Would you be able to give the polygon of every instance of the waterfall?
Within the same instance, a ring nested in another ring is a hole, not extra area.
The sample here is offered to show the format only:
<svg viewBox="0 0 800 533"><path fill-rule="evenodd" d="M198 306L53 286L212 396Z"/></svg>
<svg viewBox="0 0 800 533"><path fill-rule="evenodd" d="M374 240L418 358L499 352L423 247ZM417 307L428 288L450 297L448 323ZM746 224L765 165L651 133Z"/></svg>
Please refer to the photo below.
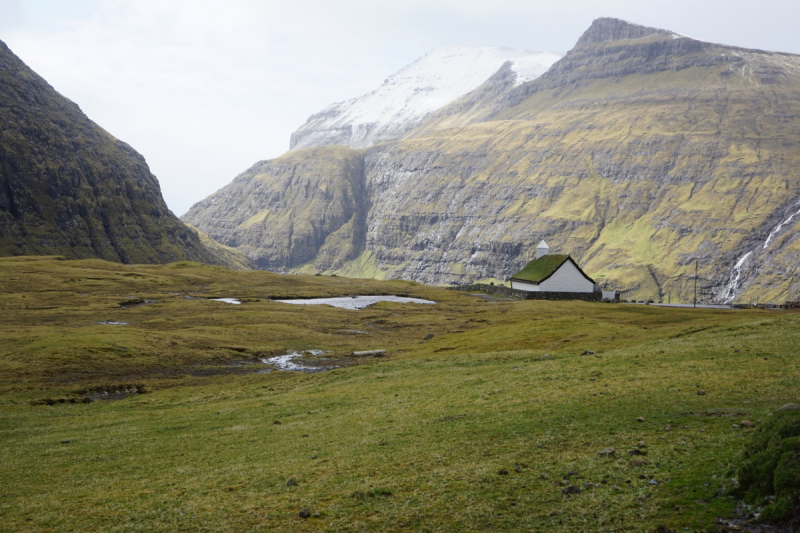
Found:
<svg viewBox="0 0 800 533"><path fill-rule="evenodd" d="M751 255L754 251L750 251L741 257L736 263L731 271L728 284L721 296L725 303L732 303L736 295L736 291L739 287L742 272L742 268L745 262ZM794 219L798 215L800 215L800 210L798 210L780 223L769 233L761 249L766 249L774 237L780 232L783 227ZM800 205L799 201L796 205Z"/></svg>
<svg viewBox="0 0 800 533"><path fill-rule="evenodd" d="M734 266L730 274L728 285L722 295L725 303L732 303L735 297L735 293L738 288L741 277L741 272L743 264L752 253L752 250L740 258Z"/></svg>
<svg viewBox="0 0 800 533"><path fill-rule="evenodd" d="M785 220L779 224L771 231L766 240L762 248L762 249L766 249L775 234L779 232L783 226L790 222L794 217L800 214L800 209L798 211L791 215ZM800 205L800 202L797 203Z"/></svg>

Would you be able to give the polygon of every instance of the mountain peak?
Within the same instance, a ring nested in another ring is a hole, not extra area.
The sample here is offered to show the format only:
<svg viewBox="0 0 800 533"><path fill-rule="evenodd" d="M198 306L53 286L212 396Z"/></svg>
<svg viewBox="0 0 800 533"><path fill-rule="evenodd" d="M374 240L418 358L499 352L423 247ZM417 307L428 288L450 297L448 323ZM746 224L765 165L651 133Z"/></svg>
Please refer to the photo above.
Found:
<svg viewBox="0 0 800 533"><path fill-rule="evenodd" d="M381 86L369 93L345 102L333 104L313 116L291 136L291 149L340 144L356 148L364 148L380 142L392 141L403 137L428 115L477 88L509 62L518 84L534 79L546 71L561 56L554 54L495 47L439 46L424 56L387 78Z"/></svg>
<svg viewBox="0 0 800 533"><path fill-rule="evenodd" d="M655 35L670 36L678 36L674 32L640 25L632 23L619 19L607 17L603 17L594 20L592 24L580 38L576 44L576 48L596 44L625 40L634 40Z"/></svg>

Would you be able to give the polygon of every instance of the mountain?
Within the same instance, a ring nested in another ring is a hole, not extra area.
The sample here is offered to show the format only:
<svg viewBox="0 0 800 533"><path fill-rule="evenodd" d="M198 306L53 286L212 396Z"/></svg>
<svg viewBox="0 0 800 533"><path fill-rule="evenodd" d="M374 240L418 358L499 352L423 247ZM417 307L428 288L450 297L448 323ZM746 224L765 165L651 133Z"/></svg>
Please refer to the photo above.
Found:
<svg viewBox="0 0 800 533"><path fill-rule="evenodd" d="M275 160L260 162L234 179L232 183L208 198L194 205L182 219L205 232L218 241L245 252L254 262L258 268L286 272L293 267L314 260L321 271L336 270L363 251L365 222L369 201L365 188L362 153L340 146L328 146L293 151Z"/></svg>
<svg viewBox="0 0 800 533"><path fill-rule="evenodd" d="M220 241L236 247L241 234L248 234L248 255L262 257L259 267L280 271L332 273L408 279L443 284L506 278L526 264L543 238L555 253L570 253L600 285L627 290L626 298L692 302L696 267L700 302L800 300L800 56L709 43L663 30L607 18L596 20L572 49L538 78L520 84L507 64L474 89L426 116L401 139L360 150L329 146L294 153L256 165L262 170L256 179L253 169L190 210L185 219ZM332 211L305 217L308 197ZM265 234L278 230L286 237L279 242ZM295 182L289 177L300 170L305 179ZM354 174L345 178L344 161Z"/></svg>
<svg viewBox="0 0 800 533"><path fill-rule="evenodd" d="M171 213L163 200L158 182L150 172L144 158L126 144L118 140L87 118L78 106L55 91L48 83L29 68L0 40L0 208L0 255L65 255L80 258L97 258L128 263L161 263L187 259L212 264L234 265L229 256L221 256L205 247L197 234ZM240 253L234 253L240 263L250 261Z"/></svg>
<svg viewBox="0 0 800 533"><path fill-rule="evenodd" d="M331 105L313 116L291 136L290 149L296 149L340 144L355 148L369 147L377 143L400 139L427 115L476 88L506 63L514 76L515 83L520 84L537 77L561 57L555 54L494 47L441 46L436 48L415 62L391 76L375 91L348 101Z"/></svg>

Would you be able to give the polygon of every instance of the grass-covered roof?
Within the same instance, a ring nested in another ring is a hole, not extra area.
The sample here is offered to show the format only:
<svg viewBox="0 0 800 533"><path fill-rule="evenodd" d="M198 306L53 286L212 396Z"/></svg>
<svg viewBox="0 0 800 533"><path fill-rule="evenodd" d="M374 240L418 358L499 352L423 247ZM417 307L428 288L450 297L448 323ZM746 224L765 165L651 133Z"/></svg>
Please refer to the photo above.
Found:
<svg viewBox="0 0 800 533"><path fill-rule="evenodd" d="M540 283L549 277L563 264L568 260L572 261L581 273L588 279L593 282L567 254L548 254L531 261L521 270L511 277L511 279L536 283Z"/></svg>

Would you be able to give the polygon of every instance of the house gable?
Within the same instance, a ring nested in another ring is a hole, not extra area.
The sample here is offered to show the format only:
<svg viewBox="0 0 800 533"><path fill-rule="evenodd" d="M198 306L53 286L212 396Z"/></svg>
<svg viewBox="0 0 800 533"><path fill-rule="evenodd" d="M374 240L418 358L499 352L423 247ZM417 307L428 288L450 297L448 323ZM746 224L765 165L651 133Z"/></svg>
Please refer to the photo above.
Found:
<svg viewBox="0 0 800 533"><path fill-rule="evenodd" d="M511 281L516 281L526 283L541 284L551 277L567 262L572 264L580 275L594 285L594 280L587 275L568 254L549 254L529 262L524 268L511 277Z"/></svg>
<svg viewBox="0 0 800 533"><path fill-rule="evenodd" d="M538 284L539 290L547 292L590 293L594 291L594 282L583 273L579 267L571 260L566 261L545 280Z"/></svg>

